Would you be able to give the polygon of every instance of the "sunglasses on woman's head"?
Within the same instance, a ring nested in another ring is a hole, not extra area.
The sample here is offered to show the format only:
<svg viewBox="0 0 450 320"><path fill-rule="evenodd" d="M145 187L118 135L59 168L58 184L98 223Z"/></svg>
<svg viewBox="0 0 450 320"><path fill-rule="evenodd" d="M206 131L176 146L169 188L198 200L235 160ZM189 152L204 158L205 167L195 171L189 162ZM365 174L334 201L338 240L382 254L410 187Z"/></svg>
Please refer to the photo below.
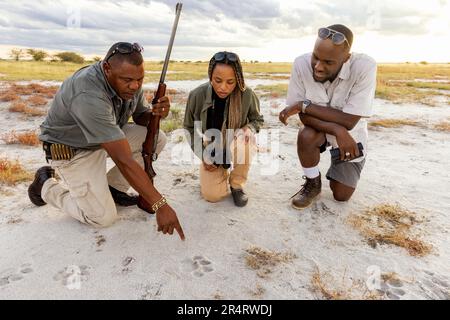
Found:
<svg viewBox="0 0 450 320"><path fill-rule="evenodd" d="M133 52L134 51L141 53L145 50L144 49L140 44L136 43L130 44L132 43L122 42L117 45L111 53L105 60L107 62L111 57L117 53L125 54L129 54Z"/></svg>
<svg viewBox="0 0 450 320"><path fill-rule="evenodd" d="M335 45L340 45L344 43L345 42L347 42L347 44L350 48L350 45L346 37L343 33L327 28L320 28L318 31L318 37L323 40L330 38Z"/></svg>
<svg viewBox="0 0 450 320"><path fill-rule="evenodd" d="M238 57L235 53L223 51L224 52L219 52L214 55L213 58L216 62L220 62L225 60L226 59L229 61L234 62L238 61Z"/></svg>

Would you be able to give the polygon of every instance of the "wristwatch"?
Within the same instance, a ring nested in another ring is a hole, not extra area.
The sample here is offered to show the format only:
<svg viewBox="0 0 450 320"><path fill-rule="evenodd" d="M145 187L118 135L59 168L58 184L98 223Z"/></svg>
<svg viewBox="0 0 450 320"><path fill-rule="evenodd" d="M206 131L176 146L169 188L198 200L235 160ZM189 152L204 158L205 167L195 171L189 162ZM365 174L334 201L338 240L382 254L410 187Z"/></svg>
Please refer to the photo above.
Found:
<svg viewBox="0 0 450 320"><path fill-rule="evenodd" d="M307 99L305 99L302 104L302 108L301 112L304 114L306 114L306 108L311 105L311 101Z"/></svg>

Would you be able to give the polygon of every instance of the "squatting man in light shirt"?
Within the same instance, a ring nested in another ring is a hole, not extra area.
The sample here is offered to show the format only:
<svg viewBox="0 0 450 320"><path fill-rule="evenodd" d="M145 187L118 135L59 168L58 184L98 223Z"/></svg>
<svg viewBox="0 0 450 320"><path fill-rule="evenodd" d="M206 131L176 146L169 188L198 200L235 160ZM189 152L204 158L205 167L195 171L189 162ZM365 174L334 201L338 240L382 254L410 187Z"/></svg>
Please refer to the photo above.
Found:
<svg viewBox="0 0 450 320"><path fill-rule="evenodd" d="M292 198L292 206L296 209L301 210L311 205L317 198L321 191L321 175L319 168L320 155L329 146L340 149L340 163L332 162L326 176L329 181L334 198L338 201L348 201L351 197L355 190L365 163L365 157L367 153L367 125L366 118L371 115L376 83L376 62L369 56L362 54L350 53L353 40L353 32L344 25L335 24L326 28L320 28L313 52L297 57L293 64L287 98L287 106L279 115L279 120L286 125L288 117L298 114L304 126L298 133L297 148L298 157L303 168L305 182L298 193ZM358 142L363 146L362 157L358 148Z"/></svg>

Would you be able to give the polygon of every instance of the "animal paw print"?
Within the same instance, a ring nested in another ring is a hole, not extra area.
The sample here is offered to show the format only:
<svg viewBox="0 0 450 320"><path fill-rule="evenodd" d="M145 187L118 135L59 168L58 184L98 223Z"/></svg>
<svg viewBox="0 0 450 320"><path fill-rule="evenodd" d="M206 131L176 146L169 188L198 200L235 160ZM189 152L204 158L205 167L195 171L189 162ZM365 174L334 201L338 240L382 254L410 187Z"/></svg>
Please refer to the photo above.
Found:
<svg viewBox="0 0 450 320"><path fill-rule="evenodd" d="M433 272L425 270L424 275L421 279L417 281L420 287L426 296L427 299L442 300L450 300L450 290L449 279L441 275L436 274Z"/></svg>
<svg viewBox="0 0 450 320"><path fill-rule="evenodd" d="M80 266L73 265L65 268L57 273L53 278L54 280L59 282L70 290L77 289L81 289L81 284L89 279L89 271L90 267L84 265Z"/></svg>
<svg viewBox="0 0 450 320"><path fill-rule="evenodd" d="M212 262L210 261L206 258L202 256L195 256L191 259L189 258L182 261L182 263L181 267L184 272L189 273L196 277L202 277L206 274L214 271L214 268L212 266Z"/></svg>
<svg viewBox="0 0 450 320"><path fill-rule="evenodd" d="M26 263L21 265L21 266L18 270L13 268L4 270L5 271L0 272L0 287L2 287L21 280L28 274L32 273L34 271L31 264L30 263Z"/></svg>
<svg viewBox="0 0 450 320"><path fill-rule="evenodd" d="M404 286L403 282L399 279L395 277L390 278L386 279L381 283L381 287L378 290L386 299L391 300L399 300L407 293L401 288Z"/></svg>

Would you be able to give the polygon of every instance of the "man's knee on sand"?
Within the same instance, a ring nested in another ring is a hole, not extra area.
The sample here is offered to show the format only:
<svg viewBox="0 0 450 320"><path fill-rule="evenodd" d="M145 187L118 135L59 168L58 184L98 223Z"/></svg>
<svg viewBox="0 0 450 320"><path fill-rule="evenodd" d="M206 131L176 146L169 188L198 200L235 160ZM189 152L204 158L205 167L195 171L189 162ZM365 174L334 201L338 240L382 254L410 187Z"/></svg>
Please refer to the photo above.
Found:
<svg viewBox="0 0 450 320"><path fill-rule="evenodd" d="M227 195L228 194L226 189L220 188L208 188L206 189L202 188L201 193L203 198L207 201L213 203L219 202L223 200Z"/></svg>
<svg viewBox="0 0 450 320"><path fill-rule="evenodd" d="M336 201L343 202L349 201L353 194L355 190L355 189L337 182L338 181L330 180L330 188L333 192L333 196Z"/></svg>
<svg viewBox="0 0 450 320"><path fill-rule="evenodd" d="M96 228L106 228L111 226L118 220L118 216L116 216L110 215L99 218L95 218L91 219L85 221L85 223Z"/></svg>

